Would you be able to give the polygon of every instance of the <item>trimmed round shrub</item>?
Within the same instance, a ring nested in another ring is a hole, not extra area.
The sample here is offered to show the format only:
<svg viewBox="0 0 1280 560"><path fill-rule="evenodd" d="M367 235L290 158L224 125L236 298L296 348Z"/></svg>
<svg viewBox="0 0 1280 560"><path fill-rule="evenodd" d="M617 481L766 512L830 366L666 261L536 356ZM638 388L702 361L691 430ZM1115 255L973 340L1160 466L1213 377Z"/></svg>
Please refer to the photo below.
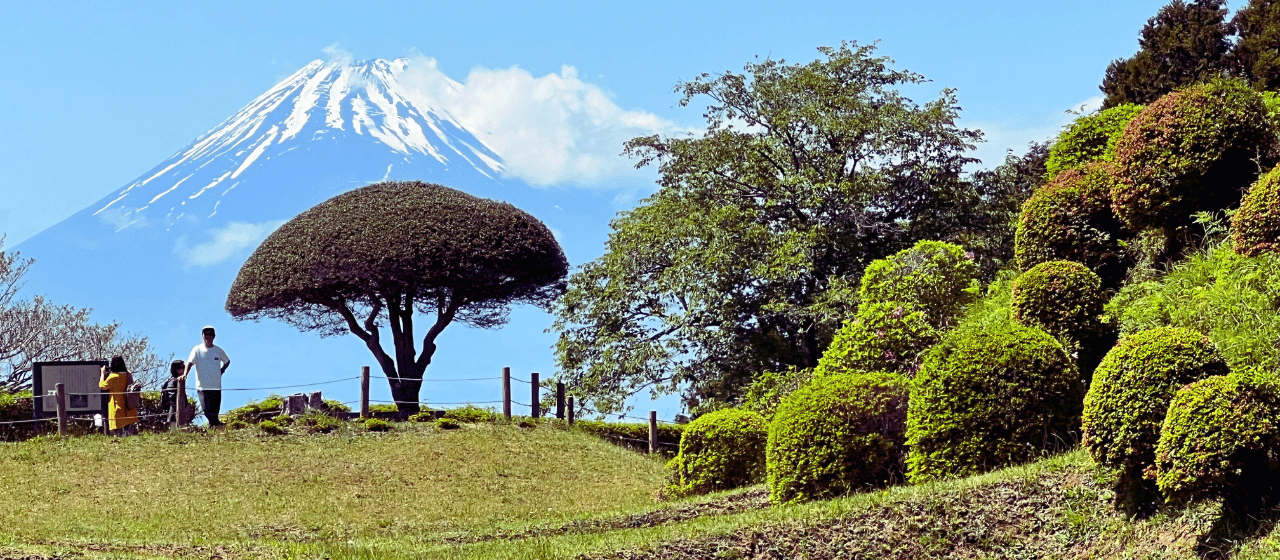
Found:
<svg viewBox="0 0 1280 560"><path fill-rule="evenodd" d="M435 422L437 419L434 413L430 411L423 411L410 415L407 419L408 422L423 423Z"/></svg>
<svg viewBox="0 0 1280 560"><path fill-rule="evenodd" d="M873 371L895 372L910 376L914 375L924 354L939 338L939 333L926 319L923 313L912 308L907 304L892 302L862 304L853 320L846 322L822 356L814 372L814 376L820 376Z"/></svg>
<svg viewBox="0 0 1280 560"><path fill-rule="evenodd" d="M1231 231L1233 246L1236 252L1246 256L1254 256L1264 252L1280 252L1280 165L1262 176L1251 186L1242 200L1239 209L1231 216Z"/></svg>
<svg viewBox="0 0 1280 560"><path fill-rule="evenodd" d="M369 418L364 421L364 426L367 431L378 432L391 431L394 427L392 423L386 420L375 418Z"/></svg>
<svg viewBox="0 0 1280 560"><path fill-rule="evenodd" d="M1277 390L1274 380L1268 374L1252 371L1206 378L1180 389L1172 399L1163 422L1156 452L1156 482L1168 501L1178 503L1225 497L1228 503L1244 501L1251 496L1270 494L1277 465L1276 451L1280 449L1280 420L1277 416Z"/></svg>
<svg viewBox="0 0 1280 560"><path fill-rule="evenodd" d="M1116 143L1133 117L1142 110L1143 106L1126 103L1095 113L1079 117L1068 129L1061 133L1050 149L1046 163L1047 176L1053 176L1068 169L1081 167L1095 160L1109 160Z"/></svg>
<svg viewBox="0 0 1280 560"><path fill-rule="evenodd" d="M1111 190L1115 182L1115 166L1106 162L1096 162L1079 169L1071 169L1058 174L1046 184L1035 191L1022 207L1015 236L1014 253L1020 270L1025 271L1044 262L1065 260L1083 263L1099 275L1105 287L1111 288L1119 286L1131 264L1123 243L1130 235L1111 209Z"/></svg>
<svg viewBox="0 0 1280 560"><path fill-rule="evenodd" d="M1074 440L1072 433L1078 428L1083 390L1076 366L1057 339L1041 330L1010 323L995 324L983 329L953 331L931 350L913 381L907 423L907 479L913 483L972 475L1008 465L1029 461Z"/></svg>
<svg viewBox="0 0 1280 560"><path fill-rule="evenodd" d="M1039 328L1054 336L1078 342L1098 337L1102 330L1101 317L1104 304L1100 277L1081 263L1068 261L1052 261L1039 264L1017 277L1012 284L1010 302L1013 319L1022 325Z"/></svg>
<svg viewBox="0 0 1280 560"><path fill-rule="evenodd" d="M1084 402L1083 427L1085 445L1097 464L1118 472L1118 497L1121 501L1146 502L1148 493L1155 486L1146 481L1154 479L1153 467L1162 424L1170 402L1181 386L1229 371L1213 342L1206 336L1193 330L1171 327L1162 327L1139 332L1121 339L1106 355L1096 370Z"/></svg>
<svg viewBox="0 0 1280 560"><path fill-rule="evenodd" d="M1112 199L1117 215L1134 229L1184 225L1197 211L1217 211L1236 205L1246 187L1257 179L1260 164L1265 169L1275 163L1276 135L1270 128L1261 96L1240 81L1219 81L1190 87L1170 93L1149 105L1133 119L1116 145L1114 162L1119 166L1118 181L1112 191Z"/></svg>
<svg viewBox="0 0 1280 560"><path fill-rule="evenodd" d="M667 466L673 471L673 479L663 494L670 497L681 497L746 486L763 481L765 473L765 448L768 432L764 418L756 412L733 408L726 408L701 416L686 426L681 437L678 454Z"/></svg>
<svg viewBox="0 0 1280 560"><path fill-rule="evenodd" d="M951 324L964 306L978 299L980 287L976 279L978 268L958 245L936 241L919 241L914 246L886 258L873 261L866 269L860 283L858 294L861 304L880 303L906 304L924 313L925 320L935 328L943 328Z"/></svg>
<svg viewBox="0 0 1280 560"><path fill-rule="evenodd" d="M788 396L779 406L769 426L766 454L768 484L772 501L777 504L840 496L868 487L888 485L902 476L904 434L909 394L909 381L895 373L877 373L836 375L817 379Z"/></svg>

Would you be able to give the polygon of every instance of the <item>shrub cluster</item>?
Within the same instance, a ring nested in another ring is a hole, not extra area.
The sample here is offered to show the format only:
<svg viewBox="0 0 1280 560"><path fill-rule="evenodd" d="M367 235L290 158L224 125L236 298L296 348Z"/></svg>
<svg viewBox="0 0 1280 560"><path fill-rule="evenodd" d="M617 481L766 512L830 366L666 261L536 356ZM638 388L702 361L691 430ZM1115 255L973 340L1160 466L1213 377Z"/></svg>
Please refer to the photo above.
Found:
<svg viewBox="0 0 1280 560"><path fill-rule="evenodd" d="M1043 262L1066 260L1083 263L1098 274L1107 288L1118 287L1132 262L1125 250L1125 241L1130 235L1112 210L1111 190L1115 182L1115 166L1106 162L1096 162L1079 169L1070 169L1055 176L1044 186L1036 190L1023 206L1019 218L1014 250L1019 269L1025 271Z"/></svg>
<svg viewBox="0 0 1280 560"><path fill-rule="evenodd" d="M998 323L981 330L953 330L927 354L924 364L912 382L907 423L907 480L915 483L974 474L1036 458L1043 452L1071 442L1079 423L1083 389L1076 366L1056 339L1043 331L1010 323Z"/></svg>
<svg viewBox="0 0 1280 560"><path fill-rule="evenodd" d="M670 482L664 492L666 496L676 498L745 486L763 481L765 472L765 447L768 433L765 419L757 413L740 409L726 408L701 416L686 426L681 437L678 454L667 464Z"/></svg>
<svg viewBox="0 0 1280 560"><path fill-rule="evenodd" d="M770 422L777 407L786 396L792 393L810 382L813 376L814 370L806 368L802 369L792 366L781 372L766 371L755 378L745 391L740 407L757 413Z"/></svg>
<svg viewBox="0 0 1280 560"><path fill-rule="evenodd" d="M1187 329L1163 327L1136 333L1122 338L1104 358L1095 373L1084 402L1083 428L1086 446L1095 462L1118 473L1118 495L1138 503L1150 501L1148 496L1154 485L1150 484L1161 427L1170 403L1178 389L1190 383L1213 376L1226 374L1228 369L1213 342L1201 333Z"/></svg>
<svg viewBox="0 0 1280 560"><path fill-rule="evenodd" d="M1117 183L1112 191L1113 204L1118 216L1135 229L1180 225L1197 211L1216 211L1233 206L1240 200L1240 193L1257 178L1259 166L1268 167L1275 163L1276 135L1270 128L1261 96L1241 81L1217 81L1172 92L1149 105L1135 116L1115 146L1115 161L1118 165Z"/></svg>
<svg viewBox="0 0 1280 560"><path fill-rule="evenodd" d="M920 241L913 246L884 259L875 260L866 268L859 287L858 296L861 304L886 303L901 305L923 313L926 321L937 330L950 326L963 307L979 298L980 287L976 279L977 266L958 245L936 241Z"/></svg>
<svg viewBox="0 0 1280 560"><path fill-rule="evenodd" d="M1234 252L1229 243L1219 243L1204 250L1195 252L1159 279L1125 286L1106 306L1106 314L1114 319L1122 335L1160 327L1179 327L1205 332L1214 343L1233 371L1257 367L1272 371L1280 371L1280 292L1280 254L1267 252L1249 258Z"/></svg>
<svg viewBox="0 0 1280 560"><path fill-rule="evenodd" d="M813 375L818 377L838 374L876 371L900 373L909 376L914 374L923 355L939 338L938 330L927 321L924 313L913 309L908 304L893 302L874 302L861 304L853 320L846 322L821 357Z"/></svg>
<svg viewBox="0 0 1280 560"><path fill-rule="evenodd" d="M1039 328L1058 338L1069 354L1074 357L1083 381L1088 384L1097 366L1116 341L1117 335L1114 326L1105 321L1103 313L1105 297L1099 276L1080 263L1065 261L1050 261L1036 266L1016 278L1012 285L1010 303L1012 318L1022 325Z"/></svg>
<svg viewBox="0 0 1280 560"><path fill-rule="evenodd" d="M1095 160L1109 160L1114 146L1131 120L1141 111L1143 106L1125 103L1078 118L1068 129L1061 133L1050 149L1046 163L1047 175L1051 177L1068 169L1081 167Z"/></svg>
<svg viewBox="0 0 1280 560"><path fill-rule="evenodd" d="M1249 370L1200 380L1179 390L1170 403L1160 431L1155 463L1157 484L1168 500L1177 503L1213 498L1225 498L1229 509L1235 504L1250 501L1252 497L1271 493L1280 459L1276 454L1280 449L1280 391L1271 375L1257 370Z"/></svg>
<svg viewBox="0 0 1280 560"><path fill-rule="evenodd" d="M1280 253L1280 165L1260 177L1250 188L1242 200L1239 209L1231 216L1231 231L1233 246L1238 253L1248 256L1253 256L1265 252Z"/></svg>
<svg viewBox="0 0 1280 560"><path fill-rule="evenodd" d="M775 504L839 496L868 487L888 484L901 477L909 382L901 376L889 373L868 373L818 378L785 398L769 426L767 450L767 470L771 499Z"/></svg>
<svg viewBox="0 0 1280 560"><path fill-rule="evenodd" d="M463 423L476 423L493 422L500 416L492 410L481 408L471 405L447 410L444 415L444 417Z"/></svg>

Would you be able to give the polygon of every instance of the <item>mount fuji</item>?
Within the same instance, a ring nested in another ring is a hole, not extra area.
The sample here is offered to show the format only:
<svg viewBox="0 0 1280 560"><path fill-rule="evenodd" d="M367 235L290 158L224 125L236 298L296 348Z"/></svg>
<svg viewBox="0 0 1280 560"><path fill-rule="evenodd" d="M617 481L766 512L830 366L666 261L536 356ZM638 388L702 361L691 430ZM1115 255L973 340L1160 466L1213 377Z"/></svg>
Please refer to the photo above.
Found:
<svg viewBox="0 0 1280 560"><path fill-rule="evenodd" d="M234 322L222 308L228 290L244 260L271 231L299 213L339 193L383 180L422 180L511 203L543 221L556 235L573 265L598 255L614 212L609 199L589 191L534 187L504 175L503 158L457 120L400 82L409 60L341 62L313 61L274 86L226 120L132 182L13 248L23 257L35 259L26 279L26 291L43 294L55 302L93 308L94 322L119 321L125 330L148 336L159 355L182 359L199 340L200 327L210 324L218 328L218 342L233 360L224 380L225 388L256 388L225 393L223 411L274 392L284 394L308 389L260 389L354 377L362 365L373 365L373 357L355 336L322 339L275 322ZM499 330L476 330L454 324L442 334L420 397L430 403L488 402L500 398L497 381L432 383L432 379L494 377L507 365L516 376L540 371L545 379L553 373L549 315L533 308L514 308L510 323ZM359 397L357 380L309 388L349 403ZM374 382L372 399L390 400L386 382Z"/></svg>

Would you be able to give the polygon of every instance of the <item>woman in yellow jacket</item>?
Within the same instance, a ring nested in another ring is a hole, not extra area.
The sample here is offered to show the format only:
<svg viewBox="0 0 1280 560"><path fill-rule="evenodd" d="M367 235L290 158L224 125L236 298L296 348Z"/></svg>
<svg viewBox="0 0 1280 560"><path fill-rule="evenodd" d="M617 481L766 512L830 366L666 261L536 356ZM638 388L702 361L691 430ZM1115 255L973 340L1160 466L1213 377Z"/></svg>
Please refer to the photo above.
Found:
<svg viewBox="0 0 1280 560"><path fill-rule="evenodd" d="M110 375L107 366L102 366L99 387L110 395L108 410L109 428L112 434L118 436L137 434L137 410L127 408L125 394L132 382L132 375L128 372L122 356L114 356L110 362Z"/></svg>

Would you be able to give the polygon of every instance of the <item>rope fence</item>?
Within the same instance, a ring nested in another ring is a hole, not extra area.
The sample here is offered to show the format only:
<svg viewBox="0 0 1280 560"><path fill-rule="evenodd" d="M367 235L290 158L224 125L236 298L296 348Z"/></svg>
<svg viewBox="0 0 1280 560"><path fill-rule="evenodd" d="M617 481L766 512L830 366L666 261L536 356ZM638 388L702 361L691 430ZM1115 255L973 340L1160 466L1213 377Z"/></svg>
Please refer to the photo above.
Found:
<svg viewBox="0 0 1280 560"><path fill-rule="evenodd" d="M501 377L484 377L441 379L419 379L370 374L370 368L364 365L359 376L290 385L263 387L234 387L221 389L221 391L261 391L313 387L356 380L360 381L360 400L337 403L344 407L359 406L359 418L372 417L371 404L414 405L422 407L477 405L501 405L503 417L509 421L512 417L512 405L528 409L531 417L536 419L544 416L542 392L543 386L537 373L531 373L528 380L512 377L509 368L503 368ZM396 400L371 400L369 396L370 379L386 379L390 381L442 382L470 382L502 380L501 400L455 402L433 402ZM567 396L564 382L554 383L554 410L545 410L547 416L554 412L555 418L565 420L572 426L576 420L575 416L584 413L594 414L604 418L615 416L620 420L625 419L638 420L649 424L649 449L652 454L660 446L675 446L669 442L658 442L657 429L658 424L678 425L676 421L658 420L656 411L650 411L648 418L603 412L583 406L575 407L573 396ZM113 393L101 392L77 393L67 392L60 382L50 394L16 398L16 400L54 399L57 413L55 417L17 420L0 422L0 427L57 421L59 435L66 435L67 422L104 421L103 417L72 416L67 409L67 398L71 396L109 396L158 392L153 390L139 390ZM198 415L189 406L176 406L165 412L137 415L138 419L162 417L172 419L174 430L188 424ZM310 401L293 402L293 399L304 399L304 394L284 397L281 415L304 411L320 399L319 392L310 394ZM529 402L523 402L512 397L511 384L513 380L529 386ZM184 377L174 378L177 387L166 387L159 392L189 396ZM643 444L645 440L612 434L598 434L617 440Z"/></svg>

